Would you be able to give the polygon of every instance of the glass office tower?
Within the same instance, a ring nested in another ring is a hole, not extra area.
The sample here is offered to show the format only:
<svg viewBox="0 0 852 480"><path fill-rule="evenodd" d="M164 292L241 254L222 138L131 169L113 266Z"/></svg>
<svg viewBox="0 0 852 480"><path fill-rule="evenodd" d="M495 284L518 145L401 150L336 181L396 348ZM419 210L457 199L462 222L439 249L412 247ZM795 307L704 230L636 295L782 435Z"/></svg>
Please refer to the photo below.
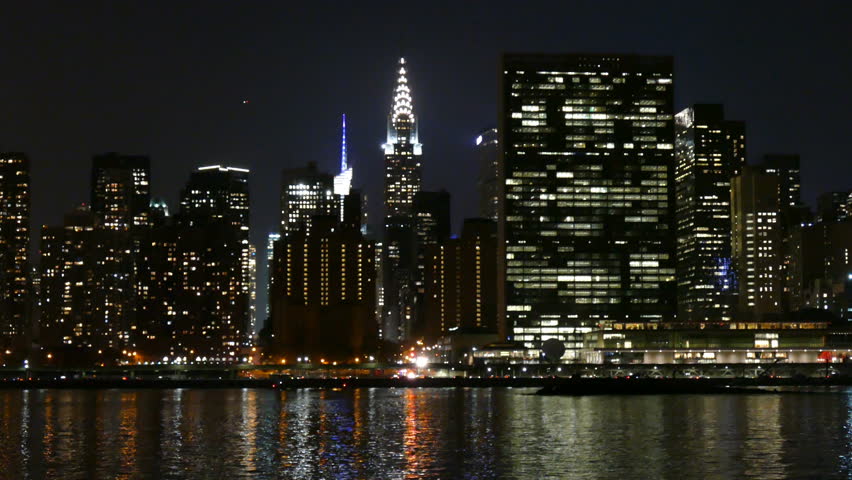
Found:
<svg viewBox="0 0 852 480"><path fill-rule="evenodd" d="M582 333L598 328L611 329L654 328L658 323L672 320L676 309L675 272L674 189L673 58L629 55L507 55L503 56L499 140L502 155L499 242L502 280L499 293L506 320L504 335L525 345L536 356L543 341L554 337L564 342L567 350L561 361L581 361Z"/></svg>
<svg viewBox="0 0 852 480"><path fill-rule="evenodd" d="M698 104L683 110L675 116L676 192L678 313L678 322L719 322L731 320L737 288L731 261L731 207L730 202L731 178L739 174L746 162L745 143L745 123L725 120L723 105Z"/></svg>

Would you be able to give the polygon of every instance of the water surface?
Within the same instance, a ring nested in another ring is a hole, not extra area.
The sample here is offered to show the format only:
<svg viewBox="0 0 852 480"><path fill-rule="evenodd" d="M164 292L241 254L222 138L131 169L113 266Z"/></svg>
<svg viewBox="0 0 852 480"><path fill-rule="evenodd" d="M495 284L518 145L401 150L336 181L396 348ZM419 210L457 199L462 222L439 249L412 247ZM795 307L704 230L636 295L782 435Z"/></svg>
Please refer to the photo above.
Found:
<svg viewBox="0 0 852 480"><path fill-rule="evenodd" d="M525 389L360 389L343 391L238 389L230 390L0 390L0 479L209 479L415 479L487 479L710 478L852 478L852 390L824 394L540 397Z"/></svg>

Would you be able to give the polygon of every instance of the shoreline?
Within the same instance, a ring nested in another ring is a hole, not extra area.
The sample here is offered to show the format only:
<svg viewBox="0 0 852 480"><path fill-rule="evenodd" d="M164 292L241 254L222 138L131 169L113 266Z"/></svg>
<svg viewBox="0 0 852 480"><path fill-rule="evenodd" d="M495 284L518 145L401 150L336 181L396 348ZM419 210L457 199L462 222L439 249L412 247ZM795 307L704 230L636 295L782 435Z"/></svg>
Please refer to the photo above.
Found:
<svg viewBox="0 0 852 480"><path fill-rule="evenodd" d="M217 389L243 388L292 390L297 389L409 388L538 388L539 395L566 395L573 396L610 394L625 395L669 394L776 393L765 388L778 387L831 387L852 386L852 376L825 378L741 378L719 379L641 379L533 377L498 378L338 378L260 379L159 379L107 378L8 380L0 382L0 390L63 389Z"/></svg>

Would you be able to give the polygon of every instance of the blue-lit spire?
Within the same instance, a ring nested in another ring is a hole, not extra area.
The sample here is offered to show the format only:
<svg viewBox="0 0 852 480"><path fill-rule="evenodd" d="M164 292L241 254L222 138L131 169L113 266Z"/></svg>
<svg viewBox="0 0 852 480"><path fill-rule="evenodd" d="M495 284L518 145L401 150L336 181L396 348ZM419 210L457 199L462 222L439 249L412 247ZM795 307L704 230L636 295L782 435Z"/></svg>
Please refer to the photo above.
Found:
<svg viewBox="0 0 852 480"><path fill-rule="evenodd" d="M346 141L346 117L343 113L342 120L342 135L341 158L340 172L334 178L334 194L343 196L348 195L350 191L353 174L352 168L349 167L347 158Z"/></svg>
<svg viewBox="0 0 852 480"><path fill-rule="evenodd" d="M348 166L347 161L346 138L346 117L345 112L342 116L342 139L341 160L341 164L340 171L341 173L347 170Z"/></svg>

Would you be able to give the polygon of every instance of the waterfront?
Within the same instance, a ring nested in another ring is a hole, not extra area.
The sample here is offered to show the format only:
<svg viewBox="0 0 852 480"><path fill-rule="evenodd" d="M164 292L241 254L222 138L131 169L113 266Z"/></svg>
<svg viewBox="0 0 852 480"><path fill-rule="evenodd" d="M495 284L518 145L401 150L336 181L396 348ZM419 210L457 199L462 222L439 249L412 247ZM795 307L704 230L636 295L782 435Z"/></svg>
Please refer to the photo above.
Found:
<svg viewBox="0 0 852 480"><path fill-rule="evenodd" d="M319 478L468 478L472 479L605 478L847 478L852 470L852 390L844 388L815 394L552 397L535 396L532 389L445 389L377 389L276 391L260 389L200 390L10 390L0 392L0 462L2 479L77 478Z"/></svg>

